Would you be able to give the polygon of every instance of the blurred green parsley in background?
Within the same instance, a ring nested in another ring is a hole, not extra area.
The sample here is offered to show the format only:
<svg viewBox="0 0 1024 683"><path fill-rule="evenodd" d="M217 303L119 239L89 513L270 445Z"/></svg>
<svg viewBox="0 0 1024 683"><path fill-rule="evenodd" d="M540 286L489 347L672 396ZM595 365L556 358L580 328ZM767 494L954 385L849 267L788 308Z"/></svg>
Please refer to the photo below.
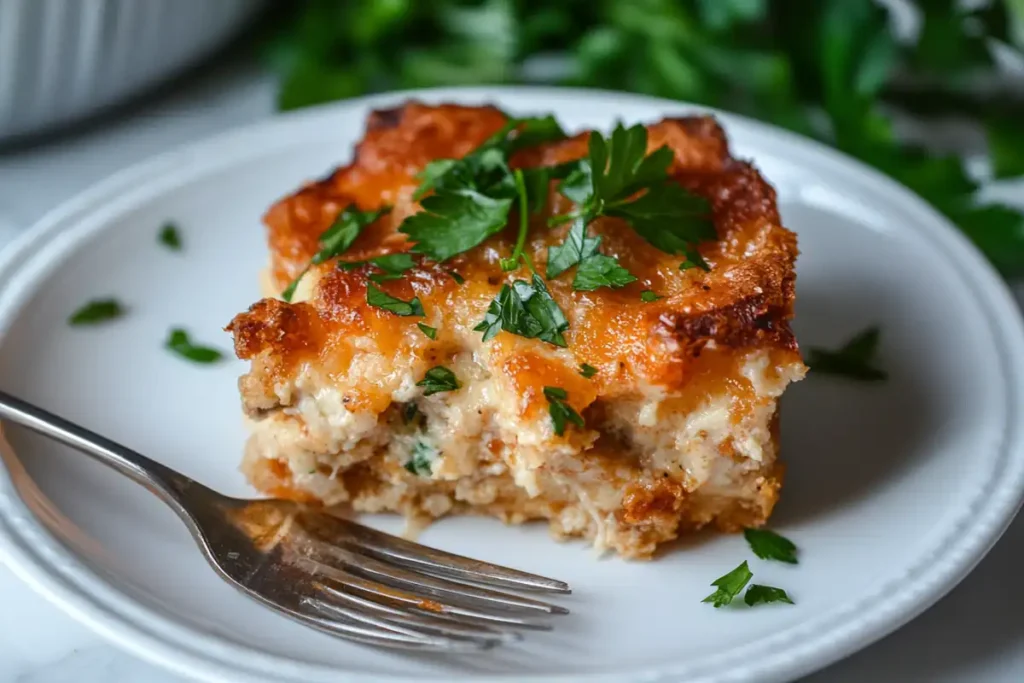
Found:
<svg viewBox="0 0 1024 683"><path fill-rule="evenodd" d="M961 227L1005 274L1024 274L1024 214L1013 208L976 199L977 181L965 172L961 158L905 143L894 133L893 112L908 112L919 117L967 116L985 127L994 178L1024 176L1024 83L987 93L977 85L998 81L994 55L1001 52L1019 60L1024 43L1024 0L993 0L967 3L956 0L915 0L921 30L908 41L895 38L887 3L863 0L305 0L288 3L265 50L280 77L279 108L292 109L371 92L430 86L513 83L552 83L632 91L707 105L752 116L824 141L878 168L914 190Z"/></svg>

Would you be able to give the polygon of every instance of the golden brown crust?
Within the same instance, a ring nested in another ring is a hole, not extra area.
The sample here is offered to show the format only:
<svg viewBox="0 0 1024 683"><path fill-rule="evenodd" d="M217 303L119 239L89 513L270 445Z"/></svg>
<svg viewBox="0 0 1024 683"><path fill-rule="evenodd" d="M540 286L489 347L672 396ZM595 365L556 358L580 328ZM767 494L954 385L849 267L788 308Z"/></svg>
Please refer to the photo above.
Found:
<svg viewBox="0 0 1024 683"><path fill-rule="evenodd" d="M566 337L578 360L599 368L607 390L627 392L640 381L675 386L684 381L689 360L710 341L731 348L771 347L797 358L797 345L789 326L794 295L795 236L780 225L773 190L750 164L731 159L723 131L711 117L669 119L649 126L649 149L668 145L676 155L671 172L677 181L710 201L718 240L700 245L700 252L711 265L711 272L678 270L680 258L654 248L616 218L598 219L590 230L603 238L602 251L615 257L640 280L624 288L582 292L572 291L569 274L548 284L572 324ZM352 260L409 249L397 227L404 217L418 208L409 198L417 183L414 175L432 159L465 155L503 125L505 118L496 108L449 105L430 107L413 102L397 109L371 114L365 139L358 144L354 163L278 202L266 215L275 285L281 290L304 269L317 248L317 237L350 201L367 210L394 203L395 209L364 232L343 259ZM327 362L324 347L336 351L335 365L347 363L345 336L370 333L396 353L440 353L446 340L411 348L405 330L416 323L367 306L365 299L366 269L346 271L324 266L314 301L295 305L316 312L301 317L286 334L268 329L256 340L246 333L237 354L245 360L272 354L283 377L310 354L305 340L320 327L321 361ZM479 318L501 285L512 278L502 272L497 258L512 251L513 234L506 230L470 253L458 256L444 266L425 264L381 288L403 300L418 295L428 311L471 311ZM587 133L519 153L512 162L523 165L552 164L586 155ZM528 247L536 263L544 264L548 246L560 243L569 227L549 229L542 218L532 222ZM286 304L277 304L271 319L262 308L240 315L228 328L237 334L248 329L284 324ZM649 288L666 298L650 304L639 304L639 293ZM553 192L550 211L565 211L568 201ZM446 272L449 268L461 274L468 283L459 288ZM533 342L522 344L525 353Z"/></svg>

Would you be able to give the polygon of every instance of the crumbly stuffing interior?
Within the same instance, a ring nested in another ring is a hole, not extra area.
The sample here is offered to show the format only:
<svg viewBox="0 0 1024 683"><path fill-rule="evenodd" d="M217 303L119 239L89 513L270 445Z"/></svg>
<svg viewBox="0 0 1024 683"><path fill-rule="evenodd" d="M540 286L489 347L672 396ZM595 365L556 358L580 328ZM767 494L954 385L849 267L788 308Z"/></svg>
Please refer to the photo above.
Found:
<svg viewBox="0 0 1024 683"><path fill-rule="evenodd" d="M638 281L620 289L577 291L557 278L547 284L569 321L566 349L504 332L485 343L474 329L502 284L524 275L502 272L497 260L511 251L515 232L502 233L442 266L425 262L380 288L405 301L416 295L423 303L425 318L400 317L366 304L367 269L341 270L330 262L311 268L288 303L273 297L307 266L321 234L341 209L353 203L365 210L388 204L395 208L359 237L345 261L407 250L398 228L403 217L417 211L415 174L430 160L465 155L505 121L496 109L410 104L397 111L374 113L352 164L278 202L267 214L272 260L263 282L269 296L231 322L238 355L252 363L239 385L251 434L242 468L256 487L270 494L372 512L397 511L417 521L465 511L493 515L513 524L543 518L557 537L582 537L626 557L649 558L659 544L707 524L729 531L765 523L778 497L783 468L777 457L779 396L806 372L789 326L793 301L795 236L780 225L771 188L750 165L730 158L723 132L708 118L674 119L649 126L649 147L668 145L675 154L673 178L711 202L718 239L699 246L711 270L679 270L679 259L656 250L615 218L597 219L591 229ZM519 153L518 165L550 164L586 155L586 134ZM555 434L543 387L560 386L587 426ZM561 242L568 227L549 228L543 215L532 218L526 249L541 269L549 246ZM450 368L463 385L458 390L428 395L416 383L437 364ZM568 201L552 189L547 213L565 212ZM436 340L423 335L416 321L438 328ZM641 303L639 293L650 288L664 298ZM583 362L598 369L593 378L580 375Z"/></svg>

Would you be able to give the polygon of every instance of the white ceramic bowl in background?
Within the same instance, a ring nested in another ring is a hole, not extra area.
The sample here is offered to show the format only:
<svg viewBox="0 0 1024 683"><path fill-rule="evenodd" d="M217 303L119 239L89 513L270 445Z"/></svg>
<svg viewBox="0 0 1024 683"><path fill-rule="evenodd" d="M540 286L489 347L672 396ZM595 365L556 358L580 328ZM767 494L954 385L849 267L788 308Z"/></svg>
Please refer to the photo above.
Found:
<svg viewBox="0 0 1024 683"><path fill-rule="evenodd" d="M219 46L263 5L265 0L0 0L0 142L92 114L154 84L193 64Z"/></svg>

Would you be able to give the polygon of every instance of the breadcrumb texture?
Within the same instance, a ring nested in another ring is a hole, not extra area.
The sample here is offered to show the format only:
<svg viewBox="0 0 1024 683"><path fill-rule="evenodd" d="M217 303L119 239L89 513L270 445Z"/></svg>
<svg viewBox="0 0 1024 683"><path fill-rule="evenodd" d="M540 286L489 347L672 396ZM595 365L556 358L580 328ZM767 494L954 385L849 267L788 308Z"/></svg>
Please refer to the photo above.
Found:
<svg viewBox="0 0 1024 683"><path fill-rule="evenodd" d="M545 519L558 538L581 537L626 557L649 558L659 544L710 524L726 532L764 524L777 501L784 471L778 457L778 398L806 372L790 327L794 298L796 236L781 226L773 190L751 164L731 158L724 132L712 117L671 118L649 125L649 152L665 144L675 153L670 173L677 182L710 200L717 238L698 247L711 270L679 269L681 258L656 250L619 219L599 218L589 230L639 281L619 289L573 291L571 271L547 283L570 323L565 349L503 332L485 344L473 329L502 285L526 273L502 273L498 259L514 250L515 226L441 265L424 261L381 289L403 300L420 297L426 317L399 317L366 304L367 267L341 271L332 261L309 269L289 304L275 297L306 269L322 234L346 205L368 210L391 204L393 210L364 231L342 260L355 261L410 249L398 225L420 207L412 199L417 174L431 159L463 157L504 125L507 117L496 108L411 103L371 114L352 163L278 201L265 215L270 251L264 298L230 322L237 355L252 365L238 383L251 433L242 467L252 483L267 494L370 512L397 511L418 522L464 511L492 515L511 523ZM547 215L566 212L572 205L552 187L545 215L532 216L527 250L542 273L549 245L561 243L569 227L548 228ZM520 151L512 166L549 165L587 155L587 132L566 140ZM556 436L542 388L560 386L587 424ZM437 364L454 370L462 388L425 397L416 382ZM639 294L649 288L664 298L645 304ZM436 340L423 335L416 322L438 328ZM579 373L584 362L598 369L589 380Z"/></svg>

